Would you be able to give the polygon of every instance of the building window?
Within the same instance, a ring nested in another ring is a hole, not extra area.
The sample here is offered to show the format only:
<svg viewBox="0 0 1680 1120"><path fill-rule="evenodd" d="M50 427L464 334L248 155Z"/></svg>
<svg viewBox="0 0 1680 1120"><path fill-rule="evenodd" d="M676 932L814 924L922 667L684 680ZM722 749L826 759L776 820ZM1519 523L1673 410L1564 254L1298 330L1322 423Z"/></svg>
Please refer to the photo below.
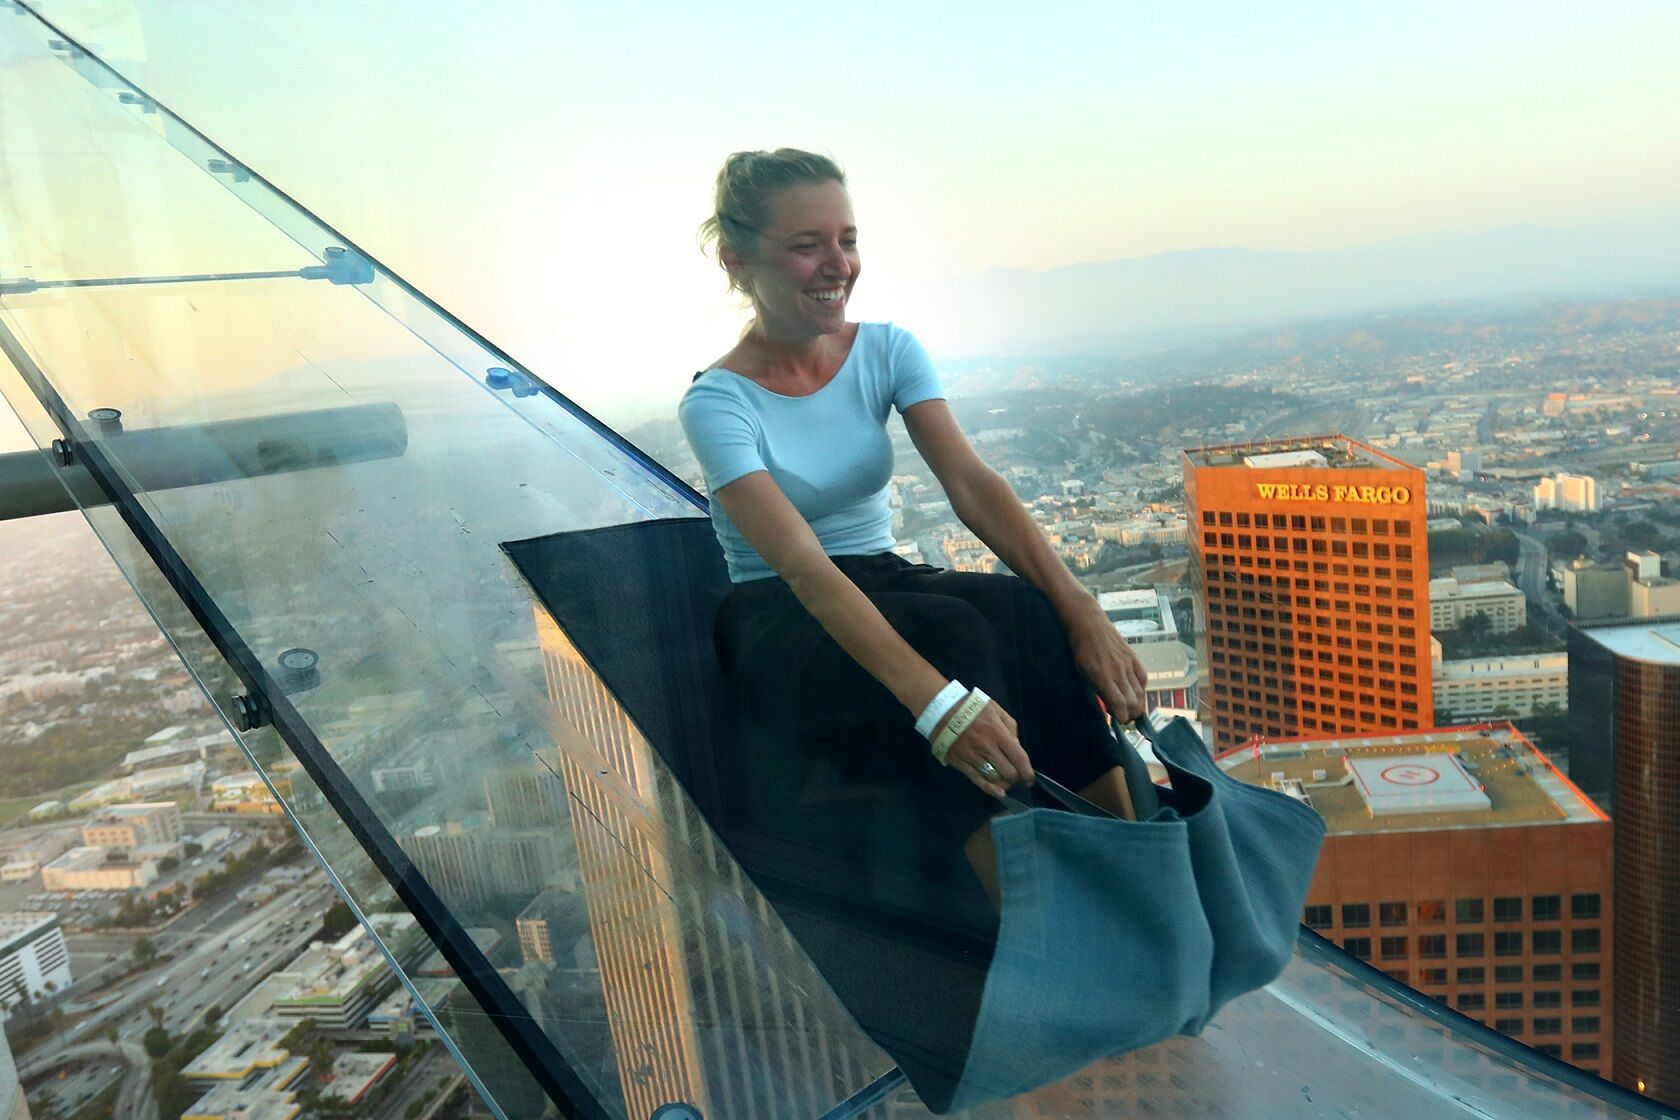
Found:
<svg viewBox="0 0 1680 1120"><path fill-rule="evenodd" d="M1596 920L1601 916L1600 907L1600 894L1573 894L1571 898L1571 917L1576 920Z"/></svg>
<svg viewBox="0 0 1680 1120"><path fill-rule="evenodd" d="M1531 901L1531 913L1534 921L1556 921L1561 919L1561 896L1557 895L1534 896Z"/></svg>
<svg viewBox="0 0 1680 1120"><path fill-rule="evenodd" d="M1367 937L1344 938L1343 947L1348 954L1360 960L1368 961L1371 956L1371 939Z"/></svg>
<svg viewBox="0 0 1680 1120"><path fill-rule="evenodd" d="M1533 1023L1533 1031L1536 1036L1558 1035L1562 1033L1562 1019L1557 1017L1537 1017Z"/></svg>
<svg viewBox="0 0 1680 1120"><path fill-rule="evenodd" d="M1495 1029L1509 1036L1521 1036L1525 1024L1521 1018L1500 1018L1495 1020Z"/></svg>
<svg viewBox="0 0 1680 1120"><path fill-rule="evenodd" d="M1456 956L1461 959L1480 957L1484 955L1484 935L1477 933L1457 934L1456 941Z"/></svg>
<svg viewBox="0 0 1680 1120"><path fill-rule="evenodd" d="M1571 1044L1571 1061L1597 1061L1600 1056L1600 1044L1595 1042Z"/></svg>
<svg viewBox="0 0 1680 1120"><path fill-rule="evenodd" d="M1522 921L1522 899L1518 897L1500 897L1493 900L1493 911L1494 921L1499 922Z"/></svg>
<svg viewBox="0 0 1680 1120"><path fill-rule="evenodd" d="M1370 908L1368 903L1358 903L1356 904L1343 904L1341 909L1342 927L1347 928L1365 928L1370 926Z"/></svg>
<svg viewBox="0 0 1680 1120"><path fill-rule="evenodd" d="M1511 966L1497 966L1495 970L1495 984L1519 984L1523 982L1524 976L1523 967L1519 965Z"/></svg>
<svg viewBox="0 0 1680 1120"><path fill-rule="evenodd" d="M1575 981L1590 981L1600 979L1601 975L1600 963L1596 962L1578 962L1571 965L1571 979ZM1538 980L1539 965L1536 970ZM1558 979L1558 976L1551 979Z"/></svg>
<svg viewBox="0 0 1680 1120"><path fill-rule="evenodd" d="M1485 996L1481 993L1461 993L1456 1000L1456 1007L1462 1011L1484 1010L1486 1005Z"/></svg>
<svg viewBox="0 0 1680 1120"><path fill-rule="evenodd" d="M1458 923L1480 923L1484 921L1483 899L1458 899L1455 904L1455 918Z"/></svg>
<svg viewBox="0 0 1680 1120"><path fill-rule="evenodd" d="M1600 932L1598 928L1589 927L1571 930L1571 951L1577 953L1594 953L1600 951Z"/></svg>
<svg viewBox="0 0 1680 1120"><path fill-rule="evenodd" d="M1419 985L1445 985L1447 981L1447 973L1445 969L1439 968L1428 968L1419 970Z"/></svg>
<svg viewBox="0 0 1680 1120"><path fill-rule="evenodd" d="M1332 922L1332 907L1328 905L1310 905L1305 907L1304 916L1304 924L1314 930L1331 928Z"/></svg>
<svg viewBox="0 0 1680 1120"><path fill-rule="evenodd" d="M1532 969L1532 978L1534 983L1551 983L1561 981L1561 964L1535 964Z"/></svg>
<svg viewBox="0 0 1680 1120"><path fill-rule="evenodd" d="M1495 1008L1501 1010L1521 1010L1524 1006L1524 993L1520 992L1500 992L1495 994Z"/></svg>
<svg viewBox="0 0 1680 1120"><path fill-rule="evenodd" d="M1501 931L1494 934L1494 951L1496 956L1520 956L1523 952L1523 935L1521 931Z"/></svg>
<svg viewBox="0 0 1680 1120"><path fill-rule="evenodd" d="M1600 1006L1601 994L1598 989L1576 989L1571 992L1571 1006L1582 1008L1595 1008Z"/></svg>
<svg viewBox="0 0 1680 1120"><path fill-rule="evenodd" d="M1407 924L1407 906L1405 902L1384 902L1379 904L1379 916L1381 925L1386 927L1403 926Z"/></svg>
<svg viewBox="0 0 1680 1120"><path fill-rule="evenodd" d="M1441 900L1426 900L1416 903L1416 909L1417 921L1421 924L1437 924L1444 923L1446 919L1445 901Z"/></svg>
<svg viewBox="0 0 1680 1120"><path fill-rule="evenodd" d="M1408 956L1408 938L1404 936L1397 936L1393 937L1382 937L1380 943L1382 955L1385 959L1395 960L1404 959Z"/></svg>
<svg viewBox="0 0 1680 1120"><path fill-rule="evenodd" d="M1561 1046L1554 1044L1536 1044L1534 1048L1539 1052L1550 1057L1558 1058L1561 1057Z"/></svg>
<svg viewBox="0 0 1680 1120"><path fill-rule="evenodd" d="M1560 930L1536 930L1533 934L1533 954L1538 955L1556 955L1561 953L1562 935Z"/></svg>
<svg viewBox="0 0 1680 1120"><path fill-rule="evenodd" d="M1533 994L1533 1006L1538 1009L1548 1009L1561 1007L1562 1003L1561 992L1553 990L1538 991Z"/></svg>
<svg viewBox="0 0 1680 1120"><path fill-rule="evenodd" d="M1571 1020L1571 1029L1574 1034L1594 1034L1600 1031L1600 1020L1598 1016L1574 1016Z"/></svg>
<svg viewBox="0 0 1680 1120"><path fill-rule="evenodd" d="M1429 959L1438 959L1446 957L1446 935L1421 935L1418 940L1419 954L1420 958Z"/></svg>

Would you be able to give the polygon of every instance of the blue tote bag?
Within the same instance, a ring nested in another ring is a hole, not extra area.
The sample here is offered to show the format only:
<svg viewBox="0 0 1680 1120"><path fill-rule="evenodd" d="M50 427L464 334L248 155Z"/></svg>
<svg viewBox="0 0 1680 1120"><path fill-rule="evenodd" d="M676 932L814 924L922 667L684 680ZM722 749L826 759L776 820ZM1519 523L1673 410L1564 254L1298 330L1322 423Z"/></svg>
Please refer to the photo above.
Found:
<svg viewBox="0 0 1680 1120"><path fill-rule="evenodd" d="M1180 717L1158 731L1142 718L1137 723L1168 772L1171 788L1132 789L1139 820L1120 820L1040 774L1034 787L1036 800L1053 799L1057 807L1041 809L1015 800L992 824L1003 904L997 948L986 979L973 1039L948 1112L1051 1084L1103 1058L1135 1050L1178 1034L1197 1034L1226 1001L1271 982L1286 965L1325 831L1324 821L1312 808L1281 793L1236 781L1218 768L1193 726Z"/></svg>

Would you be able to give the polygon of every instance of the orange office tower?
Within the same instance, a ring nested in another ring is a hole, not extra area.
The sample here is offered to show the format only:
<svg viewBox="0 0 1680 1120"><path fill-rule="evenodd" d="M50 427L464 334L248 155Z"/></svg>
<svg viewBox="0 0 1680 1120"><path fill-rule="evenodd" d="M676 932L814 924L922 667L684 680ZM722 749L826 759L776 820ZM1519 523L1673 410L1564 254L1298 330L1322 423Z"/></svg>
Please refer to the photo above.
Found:
<svg viewBox="0 0 1680 1120"><path fill-rule="evenodd" d="M1210 686L1203 695L1217 750L1252 738L1419 729L1433 724L1424 472L1345 436L1330 435L1261 443L1185 450L1183 454L1192 561L1205 623L1203 654Z"/></svg>

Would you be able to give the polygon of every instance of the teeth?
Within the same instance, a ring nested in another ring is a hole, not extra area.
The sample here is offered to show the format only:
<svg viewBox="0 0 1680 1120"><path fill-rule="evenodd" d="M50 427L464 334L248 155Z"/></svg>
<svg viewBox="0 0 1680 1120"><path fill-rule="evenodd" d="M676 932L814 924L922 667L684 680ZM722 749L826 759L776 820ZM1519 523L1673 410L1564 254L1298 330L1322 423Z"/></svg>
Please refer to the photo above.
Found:
<svg viewBox="0 0 1680 1120"><path fill-rule="evenodd" d="M830 290L832 291L810 292L806 293L809 297L821 302L834 302L843 298L844 294L844 289Z"/></svg>

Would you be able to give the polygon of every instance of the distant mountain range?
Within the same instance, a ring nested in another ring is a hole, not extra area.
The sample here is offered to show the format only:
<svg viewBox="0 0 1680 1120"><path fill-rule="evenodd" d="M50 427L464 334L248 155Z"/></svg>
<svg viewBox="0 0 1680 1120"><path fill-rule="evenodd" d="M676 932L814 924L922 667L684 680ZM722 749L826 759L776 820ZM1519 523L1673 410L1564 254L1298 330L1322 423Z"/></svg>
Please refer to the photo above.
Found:
<svg viewBox="0 0 1680 1120"><path fill-rule="evenodd" d="M1298 252L1212 248L1061 267L1045 271L993 270L958 278L903 321L915 323L942 354L967 355L1105 349L1141 333L1201 333L1204 328L1241 327L1443 300L1574 293L1626 294L1680 292L1680 215L1651 222L1571 229L1517 226L1487 232L1422 236L1336 251Z"/></svg>

